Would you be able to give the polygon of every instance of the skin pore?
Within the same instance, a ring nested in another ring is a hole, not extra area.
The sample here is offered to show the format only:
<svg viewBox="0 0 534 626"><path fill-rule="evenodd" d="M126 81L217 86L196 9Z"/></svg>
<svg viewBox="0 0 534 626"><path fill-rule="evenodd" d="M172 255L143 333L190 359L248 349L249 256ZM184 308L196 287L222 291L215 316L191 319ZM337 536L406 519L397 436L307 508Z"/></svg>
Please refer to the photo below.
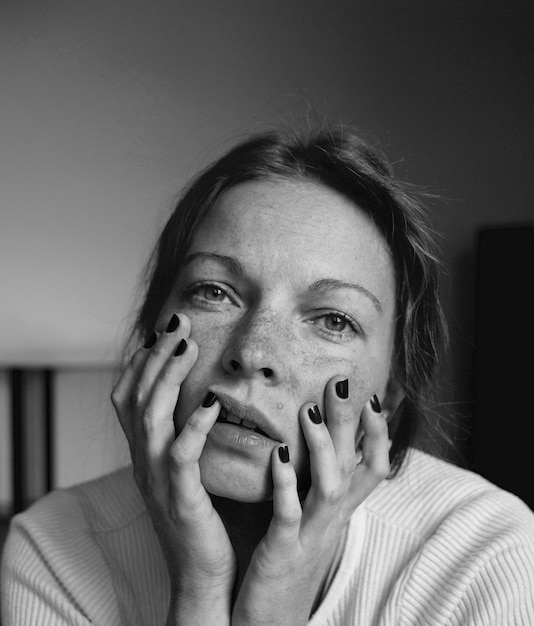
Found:
<svg viewBox="0 0 534 626"><path fill-rule="evenodd" d="M210 494L242 502L265 502L272 497L271 452L277 442L285 443L303 486L308 479L308 452L297 415L304 402L316 403L324 416L324 389L331 377L348 378L354 417L358 416L371 395L377 394L385 411L390 407L389 388L395 321L395 286L394 271L388 246L368 215L341 194L316 182L263 179L240 184L224 193L199 227L174 288L159 315L157 330L163 333L173 313L185 313L191 324L191 337L198 346L198 359L181 387L174 418L178 431L210 390L231 403L261 412L261 427L270 437L260 437L235 425L216 424L210 433L200 460L201 480Z"/></svg>

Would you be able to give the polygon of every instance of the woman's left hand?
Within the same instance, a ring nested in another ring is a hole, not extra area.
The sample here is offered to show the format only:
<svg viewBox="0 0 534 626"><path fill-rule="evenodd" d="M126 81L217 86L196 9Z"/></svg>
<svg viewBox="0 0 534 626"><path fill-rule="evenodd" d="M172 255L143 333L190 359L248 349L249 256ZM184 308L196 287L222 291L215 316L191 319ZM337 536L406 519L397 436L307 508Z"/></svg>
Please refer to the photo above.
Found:
<svg viewBox="0 0 534 626"><path fill-rule="evenodd" d="M296 475L291 462L284 461L283 445L274 449L272 458L273 490L273 517L267 533L255 550L234 606L232 621L233 626L292 625L307 624L344 528L354 511L390 472L387 422L382 413L373 409L371 402L367 402L358 417L350 399L339 397L335 385L341 381L341 376L329 380L325 393L325 411L328 424L314 416L314 404L304 404L299 415L310 456L311 486L302 506L299 499ZM363 431L362 456L356 450L356 433L360 423Z"/></svg>

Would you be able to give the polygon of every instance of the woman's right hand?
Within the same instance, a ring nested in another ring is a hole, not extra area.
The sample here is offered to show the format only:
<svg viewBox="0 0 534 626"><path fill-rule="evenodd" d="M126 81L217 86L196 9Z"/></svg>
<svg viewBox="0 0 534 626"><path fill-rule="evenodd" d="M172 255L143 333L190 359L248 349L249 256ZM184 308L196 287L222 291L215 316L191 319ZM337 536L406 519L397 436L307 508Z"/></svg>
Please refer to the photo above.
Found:
<svg viewBox="0 0 534 626"><path fill-rule="evenodd" d="M168 624L181 623L225 624L230 621L232 591L236 573L236 558L226 530L201 482L199 461L207 436L219 413L220 405L212 394L193 412L176 438L173 417L181 386L197 359L199 347L189 338L191 326L188 317L181 314L170 319L167 331L154 335L133 356L112 393L112 401L129 444L136 483L145 501L166 560L171 582L171 601Z"/></svg>

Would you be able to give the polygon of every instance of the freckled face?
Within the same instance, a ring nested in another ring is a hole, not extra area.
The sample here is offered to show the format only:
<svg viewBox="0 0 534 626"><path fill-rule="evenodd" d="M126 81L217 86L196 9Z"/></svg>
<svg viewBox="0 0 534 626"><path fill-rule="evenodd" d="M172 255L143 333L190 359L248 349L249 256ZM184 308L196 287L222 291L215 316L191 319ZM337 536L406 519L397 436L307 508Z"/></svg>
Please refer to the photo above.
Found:
<svg viewBox="0 0 534 626"><path fill-rule="evenodd" d="M355 419L374 392L387 407L386 387L390 376L394 337L395 285L393 265L387 244L369 217L351 201L335 191L317 183L267 179L244 183L227 191L214 206L195 235L184 266L158 320L158 330L163 330L173 312L183 312L191 319L191 336L199 346L199 357L182 387L174 418L179 429L210 390L262 411L270 440L232 425L216 424L208 438L200 463L203 482L210 493L244 501L264 500L271 496L270 457L276 439L289 445L291 459L301 477L307 474L307 449L298 421L298 411L305 402L316 402L322 410L324 388L329 379L337 375L348 376Z"/></svg>

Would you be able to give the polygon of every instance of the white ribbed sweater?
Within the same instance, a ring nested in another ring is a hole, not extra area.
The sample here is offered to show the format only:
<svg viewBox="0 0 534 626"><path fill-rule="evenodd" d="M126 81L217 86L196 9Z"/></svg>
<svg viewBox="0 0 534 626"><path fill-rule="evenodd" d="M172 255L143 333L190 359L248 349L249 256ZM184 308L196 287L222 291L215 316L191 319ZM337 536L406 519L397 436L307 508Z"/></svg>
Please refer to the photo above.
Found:
<svg viewBox="0 0 534 626"><path fill-rule="evenodd" d="M534 625L534 514L519 499L499 489L478 476L413 450L403 471L395 479L383 482L356 512L349 525L344 552L327 593L310 622L311 626L491 625ZM169 595L167 573L161 552L147 513L133 481L131 468L126 468L108 476L70 489L53 492L13 520L2 561L2 626L76 625L125 626L155 626L165 623Z"/></svg>

